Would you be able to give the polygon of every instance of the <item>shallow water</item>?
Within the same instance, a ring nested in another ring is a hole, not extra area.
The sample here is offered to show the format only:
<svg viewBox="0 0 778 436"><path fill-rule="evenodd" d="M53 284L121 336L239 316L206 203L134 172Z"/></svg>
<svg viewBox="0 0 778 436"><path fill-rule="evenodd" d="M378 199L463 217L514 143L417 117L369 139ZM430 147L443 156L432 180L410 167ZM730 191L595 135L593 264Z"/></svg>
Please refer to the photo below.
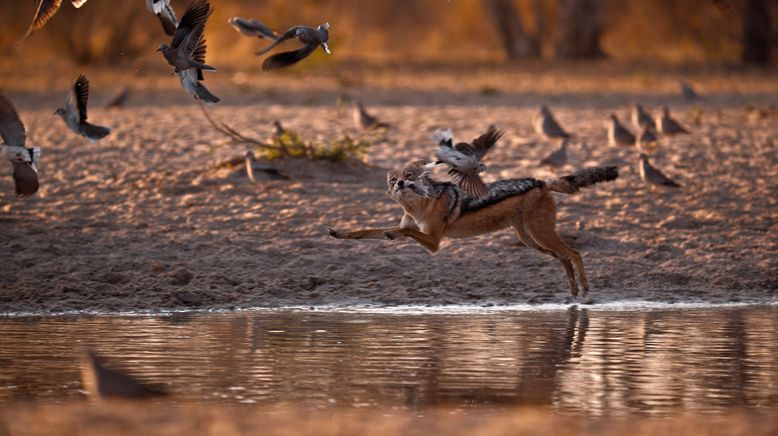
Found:
<svg viewBox="0 0 778 436"><path fill-rule="evenodd" d="M334 406L408 408L443 405L464 411L479 405L547 405L558 411L608 415L636 412L651 415L679 412L720 412L734 407L760 409L778 406L778 305L617 311L573 307L566 310L480 312L471 314L271 311L153 316L121 316L21 317L0 319L0 401L27 399L61 401L83 398L77 364L81 345L91 345L118 365L145 379L168 387L180 401L204 401L327 408Z"/></svg>

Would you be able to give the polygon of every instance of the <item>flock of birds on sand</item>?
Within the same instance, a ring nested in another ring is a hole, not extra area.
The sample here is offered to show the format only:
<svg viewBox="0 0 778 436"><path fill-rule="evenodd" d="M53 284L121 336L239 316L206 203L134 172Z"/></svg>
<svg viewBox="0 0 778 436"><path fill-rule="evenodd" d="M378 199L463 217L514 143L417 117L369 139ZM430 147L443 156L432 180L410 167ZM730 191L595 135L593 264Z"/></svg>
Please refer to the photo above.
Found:
<svg viewBox="0 0 778 436"><path fill-rule="evenodd" d="M203 85L204 72L216 69L206 63L206 44L204 30L212 9L208 0L193 0L179 21L168 0L146 0L147 9L158 17L164 32L173 38L169 44L161 43L158 50L179 78L182 88L197 101L206 104L216 104L220 100ZM646 183L653 186L680 187L649 162L649 154L656 148L659 135L671 136L690 132L671 117L667 106L655 119L636 103L632 109L632 122L637 133L633 133L621 123L615 114L611 114L607 126L609 144L613 146L635 146L639 153L639 174ZM271 41L269 45L255 53L262 56L285 42L296 38L302 44L300 48L268 56L262 63L262 70L274 70L295 64L309 56L320 46L329 55L329 23L317 27L305 26L293 26L282 34L277 33L259 20L234 17L227 21L241 34ZM39 147L27 147L25 126L10 100L0 93L0 135L3 141L1 154L12 163L16 194L20 196L30 196L38 191L38 169L41 151ZM452 143L453 132L437 131L433 137L439 144L436 150L437 164L447 164L455 182L472 195L481 195L485 189L479 175L486 167L481 161L489 149L478 148L478 138L471 143ZM64 107L56 110L69 129L91 141L98 141L111 133L110 128L88 122L87 111L90 83L82 73L74 82L66 98ZM548 107L544 105L534 119L535 132L549 140L561 140L560 146L541 161L541 165L558 168L567 164L567 147L574 136L561 127ZM43 26L61 8L62 0L36 0L35 17L18 45ZM360 129L388 128L388 125L369 113L359 100L353 100L354 124ZM246 155L246 165L249 178L254 181L254 166L259 163L249 151ZM681 91L685 98L698 98L691 85L682 82ZM494 143L503 134L491 127L487 135L497 135L490 143ZM70 0L75 8L83 6L87 0ZM127 98L126 91L115 100L117 105ZM273 169L262 165L255 170L268 171Z"/></svg>

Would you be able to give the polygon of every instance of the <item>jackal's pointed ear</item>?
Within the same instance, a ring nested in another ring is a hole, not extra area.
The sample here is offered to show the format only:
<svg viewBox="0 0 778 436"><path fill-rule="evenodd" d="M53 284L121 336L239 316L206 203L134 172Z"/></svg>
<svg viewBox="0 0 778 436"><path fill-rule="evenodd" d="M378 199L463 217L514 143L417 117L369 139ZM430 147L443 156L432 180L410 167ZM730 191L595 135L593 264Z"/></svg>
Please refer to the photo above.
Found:
<svg viewBox="0 0 778 436"><path fill-rule="evenodd" d="M428 161L423 159L418 159L420 160L415 160L410 162L409 165L416 166L420 168L420 169L424 169L425 167L428 163Z"/></svg>

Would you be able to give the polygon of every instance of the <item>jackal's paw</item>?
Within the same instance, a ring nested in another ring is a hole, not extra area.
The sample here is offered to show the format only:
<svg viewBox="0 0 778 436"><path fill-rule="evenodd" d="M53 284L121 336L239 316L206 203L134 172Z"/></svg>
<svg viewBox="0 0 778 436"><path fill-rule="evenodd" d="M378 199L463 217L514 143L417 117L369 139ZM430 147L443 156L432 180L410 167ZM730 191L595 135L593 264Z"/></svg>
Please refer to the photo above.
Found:
<svg viewBox="0 0 778 436"><path fill-rule="evenodd" d="M385 230L384 235L387 239L392 240L398 239L402 236L401 235L394 231L386 231Z"/></svg>

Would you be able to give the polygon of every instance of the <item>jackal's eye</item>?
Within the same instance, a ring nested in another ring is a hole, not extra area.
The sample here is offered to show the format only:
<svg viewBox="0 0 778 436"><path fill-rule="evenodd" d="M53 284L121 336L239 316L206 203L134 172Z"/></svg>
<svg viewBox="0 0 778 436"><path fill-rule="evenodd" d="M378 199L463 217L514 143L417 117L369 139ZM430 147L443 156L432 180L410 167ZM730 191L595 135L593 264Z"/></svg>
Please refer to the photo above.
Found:
<svg viewBox="0 0 778 436"><path fill-rule="evenodd" d="M410 179L414 177L415 176L411 173L407 173L404 178L406 179Z"/></svg>
<svg viewBox="0 0 778 436"><path fill-rule="evenodd" d="M393 185L397 182L397 178L396 177L392 177L389 182Z"/></svg>

